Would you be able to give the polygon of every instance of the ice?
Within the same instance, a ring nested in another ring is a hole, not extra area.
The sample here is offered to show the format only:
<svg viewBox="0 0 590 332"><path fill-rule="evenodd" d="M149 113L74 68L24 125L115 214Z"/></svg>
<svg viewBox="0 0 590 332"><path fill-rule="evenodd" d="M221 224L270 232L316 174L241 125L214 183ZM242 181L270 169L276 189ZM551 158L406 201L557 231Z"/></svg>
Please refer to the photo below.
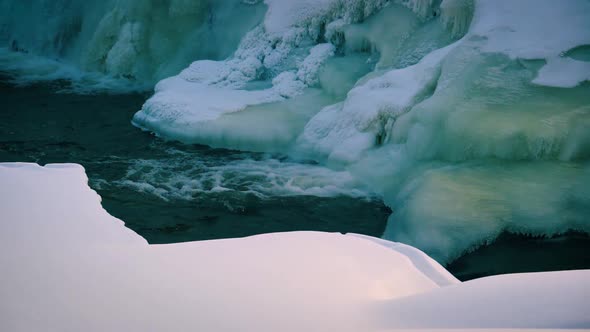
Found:
<svg viewBox="0 0 590 332"><path fill-rule="evenodd" d="M319 84L322 90L327 94L332 96L338 100L343 99L361 77L370 72L372 68L371 64L366 62L368 59L366 55L360 54L353 54L349 55L333 57L327 60L325 64L321 68L319 72Z"/></svg>
<svg viewBox="0 0 590 332"><path fill-rule="evenodd" d="M116 0L94 1L52 0L36 0L25 3L11 0L1 0L0 5L0 43L9 47L13 51L56 59L80 72L94 72L122 80L129 80L149 86L164 78L177 73L193 61L199 59L224 59L232 54L244 34L262 21L266 7L262 4L249 5L238 0L204 1L165 0L161 1Z"/></svg>
<svg viewBox="0 0 590 332"><path fill-rule="evenodd" d="M326 39L334 45L336 53L317 69L318 86L338 101L307 113L296 126L283 127L257 109L236 112L213 132L209 128L193 130L197 142L218 146L245 149L291 151L296 136L295 152L338 167L348 168L358 179L383 196L385 202L394 210L384 237L418 246L441 262L448 262L480 245L491 242L503 231L549 236L572 229L588 231L583 210L568 211L568 204L585 205L587 190L573 184L584 178L586 166L578 161L589 156L590 138L585 134L589 116L586 59L578 58L588 44L587 2L569 1L557 6L550 2L449 1L437 5L428 1L400 2L409 9L392 4L361 22L331 15L337 12L320 6L317 12L309 11L305 4L295 4L308 18L297 23L290 22L280 29L279 44L272 50L265 50L259 68L284 82L303 82L295 76L305 59L313 59L304 37L315 38L317 29L311 15L326 23ZM264 48L246 38L235 59L246 59ZM256 124L263 118L287 135L278 135L272 128L262 135ZM307 90L269 88L288 98ZM339 61L349 68L350 78L332 69ZM284 113L284 101L268 105L268 109ZM216 85L241 87L230 80L211 80ZM307 110L313 99L309 99L296 107ZM524 194L521 188L529 188L535 195ZM328 44L320 44L317 49L332 49ZM257 31L250 36L265 36L265 32ZM549 25L550 20L569 24ZM521 174L519 179L510 174Z"/></svg>
<svg viewBox="0 0 590 332"><path fill-rule="evenodd" d="M473 16L474 4L474 0L443 0L440 5L441 15L443 23L444 23L454 36L463 36L468 30Z"/></svg>
<svg viewBox="0 0 590 332"><path fill-rule="evenodd" d="M571 229L590 233L584 209L571 209L572 206L581 206L588 203L588 190L579 185L587 180L589 169L583 165L554 162L526 163L512 163L491 162L487 164L477 163L458 164L451 166L414 165L415 168L426 167L427 171L416 169L398 172L407 181L398 194L388 200L392 205L400 207L392 216L383 237L420 248L440 262L450 262L476 246L492 242L502 231L539 236L547 236L564 233Z"/></svg>
<svg viewBox="0 0 590 332"><path fill-rule="evenodd" d="M130 93L138 91L145 91L151 88L149 84L114 77L98 72L84 71L74 66L60 61L25 53L14 52L6 48L0 48L0 65L9 82L18 86L27 86L36 83L43 83L68 80L70 84L63 85L59 88L59 92L69 93L86 94L102 93L121 94Z"/></svg>
<svg viewBox="0 0 590 332"><path fill-rule="evenodd" d="M376 64L377 69L387 68L395 65L399 55L403 50L406 42L412 38L414 34L421 26L421 21L412 11L399 5L391 4L361 23L353 24L342 27L345 42L344 47L348 52L354 51L356 52L369 50L377 56L378 60Z"/></svg>
<svg viewBox="0 0 590 332"><path fill-rule="evenodd" d="M327 107L310 120L298 140L299 148L320 160L347 165L358 178L383 195L385 202L394 210L383 237L413 245L424 250L440 262L448 262L480 245L491 242L504 231L545 236L550 236L572 230L590 232L582 209L570 210L567 206L585 204L588 191L574 184L586 181L587 167L583 162L589 155L589 141L584 129L588 126L589 104L584 46L587 42L587 20L581 19L588 3L571 1L553 10L551 3L478 2L474 3L475 16L467 35L450 46L431 52L415 65L373 72L357 82L344 101ZM562 29L541 22L548 19L568 22L570 15L573 23ZM461 10L469 10L468 2L447 2L440 6L466 5ZM551 28L546 37L537 33Z"/></svg>
<svg viewBox="0 0 590 332"><path fill-rule="evenodd" d="M263 27L257 27L246 35L232 58L222 61L197 61L178 75L162 81L156 86L155 95L147 101L141 111L136 114L133 123L140 127L177 140L206 144L218 147L226 147L259 151L273 151L290 146L303 127L304 123L324 105L333 102L328 95L305 88L319 85L319 72L322 66L335 52L335 46L329 43L311 44L318 38L319 24L339 15L345 16L350 21L368 16L379 7L379 3L359 1L354 7L343 6L346 1L325 1L312 6L310 2L301 2L268 1L269 8ZM277 119L276 125L267 133L257 130L261 120L271 106L264 105L275 102L272 107L278 108L271 117ZM261 90L246 89L249 83L263 80L272 82L272 87ZM292 18L280 17L281 12ZM281 20L274 22L278 14ZM249 127L243 124L255 124Z"/></svg>
<svg viewBox="0 0 590 332"><path fill-rule="evenodd" d="M329 43L325 43L323 44L319 44L313 47L310 51L310 53L305 59L299 68L297 74L297 78L302 82L308 86L313 86L318 84L318 73L321 66L327 61L329 57L333 56L335 51L335 47Z"/></svg>
<svg viewBox="0 0 590 332"><path fill-rule="evenodd" d="M427 55L419 64L401 69L389 71L352 89L343 103L330 106L324 109L320 113L310 120L299 140L300 147L304 150L311 151L337 161L352 161L359 160L362 152L373 147L384 144L388 131L397 117L406 112L422 98L427 97L435 86L440 73L441 62L447 54L455 46L451 45Z"/></svg>

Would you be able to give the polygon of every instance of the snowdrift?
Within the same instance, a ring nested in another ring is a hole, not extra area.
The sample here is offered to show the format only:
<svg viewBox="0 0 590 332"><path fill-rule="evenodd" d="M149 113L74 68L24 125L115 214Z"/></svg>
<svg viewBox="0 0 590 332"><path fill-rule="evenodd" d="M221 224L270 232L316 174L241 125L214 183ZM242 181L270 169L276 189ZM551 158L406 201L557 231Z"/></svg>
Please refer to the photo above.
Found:
<svg viewBox="0 0 590 332"><path fill-rule="evenodd" d="M310 232L268 234L246 238L161 245L150 245L101 208L99 196L88 187L83 168L77 165L50 165L43 167L33 164L0 164L0 244L0 262L2 266L0 329L10 331L55 330L60 331L95 331L114 330L137 331L186 330L232 331L384 331L396 328L555 328L590 327L588 297L590 271L574 271L498 276L460 283L437 263L417 249L401 244L363 236Z"/></svg>

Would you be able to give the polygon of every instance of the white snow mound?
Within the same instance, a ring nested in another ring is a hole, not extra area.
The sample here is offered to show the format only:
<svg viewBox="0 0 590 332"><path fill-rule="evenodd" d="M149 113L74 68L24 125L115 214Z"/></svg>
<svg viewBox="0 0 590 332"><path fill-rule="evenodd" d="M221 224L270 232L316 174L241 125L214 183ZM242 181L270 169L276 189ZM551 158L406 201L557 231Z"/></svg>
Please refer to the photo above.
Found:
<svg viewBox="0 0 590 332"><path fill-rule="evenodd" d="M151 246L101 209L99 196L87 187L87 180L82 167L75 165L51 165L43 167L34 164L0 163L0 210L3 216L0 226L0 260L3 270L0 286L0 329L8 331L34 331L50 329L62 331L98 331L113 330L136 331L187 330L220 331L242 330L253 331L379 331L400 327L443 327L458 328L523 326L528 327L588 327L588 290L590 286L590 270L494 277L461 284L438 264L418 250L404 245L364 236L314 232L300 232L268 234L246 238Z"/></svg>

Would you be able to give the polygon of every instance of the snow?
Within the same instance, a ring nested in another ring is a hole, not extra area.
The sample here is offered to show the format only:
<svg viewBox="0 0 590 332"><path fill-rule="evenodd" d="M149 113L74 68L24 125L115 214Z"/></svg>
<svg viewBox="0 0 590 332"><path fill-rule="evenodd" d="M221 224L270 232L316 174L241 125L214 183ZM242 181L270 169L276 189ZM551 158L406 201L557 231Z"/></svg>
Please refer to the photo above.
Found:
<svg viewBox="0 0 590 332"><path fill-rule="evenodd" d="M572 328L587 329L590 325L590 308L587 303L590 293L590 270L585 270L566 271L492 276L465 282L459 285L445 287L414 296L390 300L380 308L379 312L382 319L383 329L390 328L424 328L475 329L483 326L487 328L502 329L527 328L542 329ZM408 315L407 312L420 312L419 315Z"/></svg>
<svg viewBox="0 0 590 332"><path fill-rule="evenodd" d="M203 122L216 119L225 114L240 111L250 105L281 100L281 96L272 89L253 91L239 90L227 88L219 88L197 82L190 82L177 77L173 77L157 83L156 94L145 103L142 109L134 118L134 122L143 126L148 125L152 122L161 121L167 124L175 122L181 124L186 123Z"/></svg>
<svg viewBox="0 0 590 332"><path fill-rule="evenodd" d="M66 331L95 331L114 330L137 331L186 330L226 331L242 330L255 331L381 331L401 327L433 328L564 327L589 327L587 293L590 288L590 271L574 271L501 276L460 283L434 261L418 250L405 245L359 235L344 235L337 233L301 232L267 234L245 238L151 246L101 209L99 196L87 187L83 168L77 165L50 165L43 167L34 164L0 163L0 210L4 213L0 228L0 262L3 268L3 281L0 285L0 329L10 331L53 330Z"/></svg>
<svg viewBox="0 0 590 332"><path fill-rule="evenodd" d="M0 200L2 215L0 226L0 241L6 249L23 245L51 246L57 238L60 245L66 246L95 245L145 245L146 241L125 227L123 223L110 215L100 207L101 197L88 188L86 175L82 166L74 164L55 164L42 167L35 164L15 163L1 163L0 168ZM66 228L70 234L64 236Z"/></svg>
<svg viewBox="0 0 590 332"><path fill-rule="evenodd" d="M302 82L309 86L312 86L318 84L318 79L317 75L321 66L325 63L328 58L334 55L335 48L332 44L328 43L325 43L314 46L310 51L310 53L305 59L299 68L297 75L298 79Z"/></svg>
<svg viewBox="0 0 590 332"><path fill-rule="evenodd" d="M265 2L268 6L268 8L264 23L265 30L272 34L280 35L286 32L294 26L299 25L315 17L326 15L330 8L338 0L304 0L300 1L280 0L265 0Z"/></svg>
<svg viewBox="0 0 590 332"><path fill-rule="evenodd" d="M264 22L265 30L272 35L280 35L290 31L294 27L304 27L308 29L313 36L318 36L321 23L327 23L340 19L350 22L359 21L371 15L388 4L387 0L302 0L298 1L284 0L264 0L268 7Z"/></svg>
<svg viewBox="0 0 590 332"><path fill-rule="evenodd" d="M249 106L278 102L303 94L306 87L317 86L319 70L337 50L330 42L314 45L323 24L327 26L327 38L335 34L335 30L368 16L385 5L380 1L335 0L305 1L266 0L268 8L263 24L247 34L232 58L222 61L204 60L195 62L177 76L161 81L155 89L155 94L135 117L134 125L179 140L233 148L221 132L234 132L231 142L264 140L271 146L277 137L264 138L248 133L238 134L229 123L214 123L218 130L208 131L201 128L225 114L243 111ZM479 38L478 52L504 54L513 59L546 59L548 64L541 68L533 83L548 86L573 87L586 80L590 74L587 63L571 59L560 58L561 54L579 45L590 44L589 3L582 0L567 0L554 7L552 1L490 1L446 0L440 4L444 22L457 37L467 30L473 11L473 20L466 36L458 44L469 45ZM394 69L351 90L343 104L331 106L309 122L300 140L304 149L313 154L326 155L333 160L357 161L364 150L369 149L381 140L387 125L391 125L399 115L410 110L436 81L440 67L450 48L445 48L433 52L418 65ZM411 12L396 5L390 5L362 25L353 25L345 30L347 47L363 48L368 38L381 53L377 68L389 63L402 43L413 34L418 21ZM421 17L428 17L434 9L432 1L407 1L403 3ZM272 84L268 89L254 91L246 88L246 83L261 79L263 73ZM128 25L123 27L122 38L131 35L135 28ZM384 33L385 29L394 29L396 33ZM391 21L377 18L392 16ZM545 24L554 21L568 24ZM279 142L290 141L290 135ZM384 27L382 22L394 22Z"/></svg>
<svg viewBox="0 0 590 332"><path fill-rule="evenodd" d="M512 1L508 0L494 1L487 1L481 0L476 2L475 16L468 35L486 37L486 43L482 50L486 52L501 52L512 58L529 59L546 59L548 64L539 70L539 75L532 83L555 87L574 87L590 77L590 68L588 64L570 59L559 58L562 54L578 46L590 44L590 2L582 0L561 0L557 6L553 0L536 0Z"/></svg>
<svg viewBox="0 0 590 332"><path fill-rule="evenodd" d="M561 53L580 45L590 44L590 22L587 18L590 14L590 2L583 0L566 0L560 1L558 6L554 0L523 0L519 1L503 0L478 0L476 4L474 18L468 34L487 38L483 52L500 52L508 55L512 58L533 59L543 59L557 56Z"/></svg>
<svg viewBox="0 0 590 332"><path fill-rule="evenodd" d="M3 281L0 285L1 300L0 323L2 330L21 331L52 329L63 331L84 330L88 331L111 330L141 331L158 330L254 330L258 331L287 330L357 330L366 323L363 313L367 304L373 301L409 295L437 288L437 284L420 271L406 255L356 237L330 233L300 232L262 235L249 238L150 246L101 209L99 197L87 187L83 168L75 165L41 167L29 164L0 164L0 208L2 212L0 261L3 267Z"/></svg>
<svg viewBox="0 0 590 332"><path fill-rule="evenodd" d="M83 6L51 24L29 25L15 35L25 48L40 52L46 35L66 37L77 30L70 17L85 18L75 50L68 49L61 62L0 49L0 65L17 75L16 82L69 78L82 88L111 91L127 84L127 78L144 83L172 74L201 56L192 51L213 44L217 61L197 60L179 74L159 82L154 94L134 117L133 124L167 138L225 148L286 153L296 152L320 161L337 162L342 173L316 167L310 174L294 168L277 171L278 186L259 190L264 194L365 195L355 184L368 183L396 213L391 216L384 237L420 248L440 262L447 262L484 243L492 242L503 231L549 236L571 230L588 231L590 226L583 207L589 205L588 168L583 162L590 154L588 81L590 77L589 62L567 55L577 50L584 55L590 42L590 2L583 0L442 0L415 0L386 1L376 0L265 0L268 10L262 21L261 3L255 6L234 6L235 2L222 2L213 9L214 28L199 30L197 39L192 28L208 23L208 14L196 1L161 1L164 10L150 3L103 2L95 11ZM120 225L108 231L96 226L81 227L75 221L88 218L82 210L63 220L85 240L142 242L132 234L119 235ZM3 230L14 229L18 236L2 231L7 243L15 243L29 236L50 239L61 237L61 228L38 223L42 232L30 235L25 224L14 226L4 223ZM166 197L187 195L142 180L125 184ZM445 273L433 272L428 258L412 264L440 287ZM13 206L11 219L25 213L43 221L42 214ZM22 179L5 178L4 197ZM35 8L58 8L50 5L65 1L34 1ZM408 248L377 241L409 257ZM273 163L248 169L269 173ZM137 268L124 253L121 265ZM27 188L51 181L41 176ZM27 6L19 5L19 17L27 16ZM239 46L233 55L222 61L233 49L243 35ZM223 274L214 263L206 263L206 267ZM161 264L143 257L139 264ZM350 242L347 237L332 235L337 241ZM68 211L70 206L63 202L59 211ZM233 12L252 19L240 21ZM30 203L44 204L45 196ZM29 192L14 197L24 201ZM165 13L152 21L152 13ZM36 167L20 165L21 171ZM230 166L241 172L240 164ZM226 190L221 185L210 190ZM301 178L312 177L308 184Z"/></svg>
<svg viewBox="0 0 590 332"><path fill-rule="evenodd" d="M590 62L580 61L568 58L560 57L548 59L547 64L540 69L536 78L532 82L539 85L549 86L554 87L571 88L575 87L581 83L590 80Z"/></svg>

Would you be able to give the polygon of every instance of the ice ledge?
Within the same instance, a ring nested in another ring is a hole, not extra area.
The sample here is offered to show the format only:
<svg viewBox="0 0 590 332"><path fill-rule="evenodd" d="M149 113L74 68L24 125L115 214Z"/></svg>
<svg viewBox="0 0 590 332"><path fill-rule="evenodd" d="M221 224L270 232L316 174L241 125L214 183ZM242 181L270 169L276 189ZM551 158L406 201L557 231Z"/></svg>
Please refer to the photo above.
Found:
<svg viewBox="0 0 590 332"><path fill-rule="evenodd" d="M517 326L537 328L588 327L590 271L574 271L501 276L461 284L430 258L415 248L365 236L315 232L299 232L268 234L246 238L151 246L102 209L99 196L87 186L87 178L81 166L70 164L40 166L33 164L9 163L0 165L0 261L3 281L0 285L0 330L13 331L57 330L62 331L180 331L191 330L214 331L383 331L399 327L500 328Z"/></svg>

